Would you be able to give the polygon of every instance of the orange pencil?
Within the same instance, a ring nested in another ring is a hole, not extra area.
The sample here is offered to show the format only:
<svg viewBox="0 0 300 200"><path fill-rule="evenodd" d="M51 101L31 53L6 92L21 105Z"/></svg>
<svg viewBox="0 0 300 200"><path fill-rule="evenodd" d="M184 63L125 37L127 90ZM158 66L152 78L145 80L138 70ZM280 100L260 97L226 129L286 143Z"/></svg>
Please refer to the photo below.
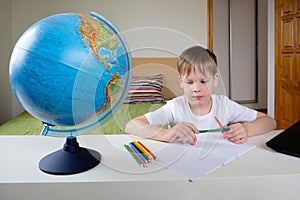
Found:
<svg viewBox="0 0 300 200"><path fill-rule="evenodd" d="M150 160L154 159L153 158L151 154L139 143L137 142L139 141L133 140L133 143L146 157Z"/></svg>
<svg viewBox="0 0 300 200"><path fill-rule="evenodd" d="M220 121L215 115L214 118L220 127L220 128L224 129L224 127ZM224 133L224 130L222 130L222 133Z"/></svg>
<svg viewBox="0 0 300 200"><path fill-rule="evenodd" d="M137 142L152 155L153 159L157 161L158 159L148 148L139 141Z"/></svg>
<svg viewBox="0 0 300 200"><path fill-rule="evenodd" d="M220 127L220 128L224 128L224 127L216 116L214 116L214 118Z"/></svg>

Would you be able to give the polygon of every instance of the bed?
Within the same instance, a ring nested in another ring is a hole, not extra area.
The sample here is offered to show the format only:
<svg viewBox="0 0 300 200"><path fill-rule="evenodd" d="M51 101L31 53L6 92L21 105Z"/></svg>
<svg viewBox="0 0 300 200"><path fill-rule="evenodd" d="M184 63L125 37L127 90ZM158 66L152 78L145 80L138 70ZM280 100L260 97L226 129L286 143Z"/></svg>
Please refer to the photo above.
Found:
<svg viewBox="0 0 300 200"><path fill-rule="evenodd" d="M87 134L124 134L124 129L127 122L133 118L145 114L145 113L156 109L164 105L166 101L182 94L182 92L179 86L178 75L176 69L176 58L135 58L132 60L133 68L132 73L133 75L132 80L127 97L122 105L120 105L113 115L96 129ZM40 121L29 114L28 112L24 111L24 112L5 123L0 126L0 135L39 135L44 125ZM149 84L149 79L156 92L150 94L146 93L137 93L139 92L136 85L142 85L145 83Z"/></svg>

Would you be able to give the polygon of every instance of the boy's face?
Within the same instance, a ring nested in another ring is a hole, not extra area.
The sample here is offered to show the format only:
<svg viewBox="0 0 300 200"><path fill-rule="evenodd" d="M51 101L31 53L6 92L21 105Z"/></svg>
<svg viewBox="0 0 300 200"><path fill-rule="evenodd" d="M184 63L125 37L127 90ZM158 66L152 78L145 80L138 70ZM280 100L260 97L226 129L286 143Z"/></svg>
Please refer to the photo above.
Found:
<svg viewBox="0 0 300 200"><path fill-rule="evenodd" d="M214 75L206 74L209 76L206 76L200 73L196 68L194 72L192 69L189 75L181 76L180 79L180 85L185 95L188 99L191 106L210 106L211 100L211 96L213 88L217 86L218 80L218 76L217 74L213 76Z"/></svg>

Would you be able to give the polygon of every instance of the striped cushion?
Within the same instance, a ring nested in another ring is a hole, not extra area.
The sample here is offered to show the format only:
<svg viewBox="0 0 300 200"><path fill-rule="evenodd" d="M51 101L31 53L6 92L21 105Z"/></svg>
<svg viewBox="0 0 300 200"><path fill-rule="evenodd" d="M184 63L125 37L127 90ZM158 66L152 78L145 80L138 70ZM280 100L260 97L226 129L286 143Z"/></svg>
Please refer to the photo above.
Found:
<svg viewBox="0 0 300 200"><path fill-rule="evenodd" d="M161 74L155 74L157 75L145 76L133 76L132 79L128 94L124 102L125 103L133 103L144 102L142 103L148 102L152 103L153 102L160 102L164 101L163 94L162 96L163 79L163 75Z"/></svg>

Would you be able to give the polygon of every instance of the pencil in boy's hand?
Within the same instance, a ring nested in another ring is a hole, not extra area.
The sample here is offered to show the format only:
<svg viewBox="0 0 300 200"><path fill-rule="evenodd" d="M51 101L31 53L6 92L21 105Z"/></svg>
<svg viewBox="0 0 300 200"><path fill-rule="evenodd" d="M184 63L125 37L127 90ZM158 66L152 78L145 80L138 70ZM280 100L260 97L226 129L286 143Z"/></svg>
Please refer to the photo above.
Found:
<svg viewBox="0 0 300 200"><path fill-rule="evenodd" d="M221 132L230 130L230 128L228 127L224 127L224 128L210 129L203 130L199 130L199 133L214 132Z"/></svg>
<svg viewBox="0 0 300 200"><path fill-rule="evenodd" d="M215 121L217 122L221 129L223 129L222 132L223 134L225 130L226 131L224 128L224 127L220 121L217 117L218 116L214 116ZM230 129L231 128L227 129L230 130Z"/></svg>
<svg viewBox="0 0 300 200"><path fill-rule="evenodd" d="M224 127L220 121L215 115L214 118L220 127L220 128L224 128Z"/></svg>

